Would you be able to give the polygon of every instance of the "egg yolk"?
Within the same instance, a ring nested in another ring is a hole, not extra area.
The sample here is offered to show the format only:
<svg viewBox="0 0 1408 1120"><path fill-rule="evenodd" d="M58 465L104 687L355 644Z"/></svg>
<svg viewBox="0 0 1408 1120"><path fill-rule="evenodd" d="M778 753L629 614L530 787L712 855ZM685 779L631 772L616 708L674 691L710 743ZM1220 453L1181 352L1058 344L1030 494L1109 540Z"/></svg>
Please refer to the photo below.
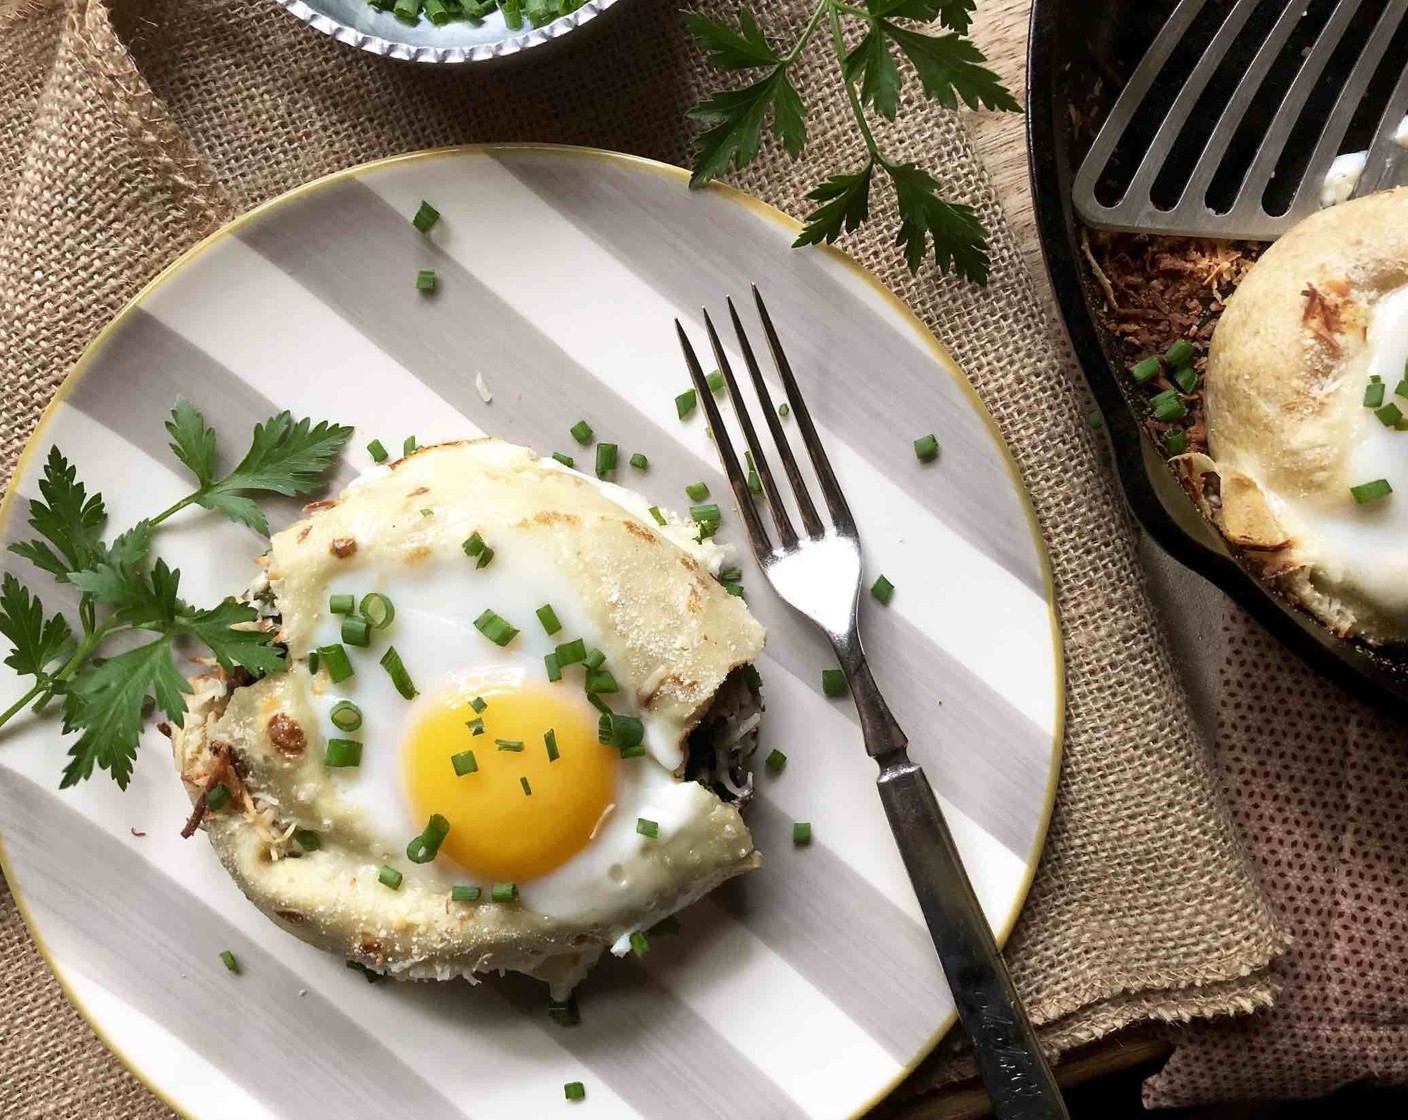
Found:
<svg viewBox="0 0 1408 1120"><path fill-rule="evenodd" d="M619 752L598 742L595 711L565 685L529 685L519 680L464 679L448 692L424 698L404 745L408 796L419 821L439 812L451 825L439 853L485 881L521 883L550 873L584 849L614 803ZM457 775L453 757L471 750L476 769L462 776ZM555 733L556 759L545 743L545 732ZM476 719L482 721L483 733L473 734ZM472 706L477 698L485 702L482 712Z"/></svg>

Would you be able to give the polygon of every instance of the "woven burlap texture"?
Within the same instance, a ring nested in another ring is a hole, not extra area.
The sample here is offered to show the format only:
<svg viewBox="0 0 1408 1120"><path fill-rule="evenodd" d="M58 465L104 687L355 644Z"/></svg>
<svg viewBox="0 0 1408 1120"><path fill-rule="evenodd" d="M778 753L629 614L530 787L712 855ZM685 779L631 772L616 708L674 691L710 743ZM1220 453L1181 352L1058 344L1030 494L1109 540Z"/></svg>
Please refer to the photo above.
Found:
<svg viewBox="0 0 1408 1120"><path fill-rule="evenodd" d="M1220 1022L1179 1031L1177 1053L1146 1086L1145 1099L1153 1107L1243 1098L1274 1099L1317 1096L1361 1078L1408 1084L1408 760L1408 727L1351 699L1318 678L1236 607L1228 607L1221 630L1218 711L1218 763L1241 831L1260 870L1268 896L1294 939L1290 952L1272 964L1281 991L1274 1009L1251 1020Z"/></svg>
<svg viewBox="0 0 1408 1120"><path fill-rule="evenodd" d="M267 0L118 0L111 6L78 0L63 5L26 2L0 19L0 111L16 117L0 141L0 378L0 450L7 473L42 406L88 341L146 279L222 220L312 177L366 160L427 146L490 140L561 141L623 150L678 163L686 160L685 109L711 79L667 0L629 0L578 49L496 70L426 68L385 62L339 46L302 27ZM993 412L1018 461L1050 548L1066 646L1067 732L1060 792L1040 872L1008 951L1016 978L1053 1053L1142 1019L1172 1020L1265 1007L1273 991L1265 968L1282 941L1237 840L1153 614L1111 479L1104 472L1064 343L1048 321L959 117L915 99L881 142L941 173L950 194L977 206L993 235L993 277L986 289L926 272L911 279L889 245L890 211L880 204L871 227L845 245L914 308L953 351ZM12 937L1 945L7 978L0 999L0 1114L79 1116L61 1101L84 1087L83 1117L166 1115L125 1105L117 1064L103 1061L29 948ZM795 214L821 174L857 162L860 148L828 60L820 53L803 61L799 79L812 110L808 153L795 165L773 150L736 181L741 187ZM41 1046L14 1013L12 1002L47 1006L51 1030ZM768 26L780 32L799 23L806 4L780 0L765 9ZM958 1068L951 1063L923 1069L914 1083L926 1085Z"/></svg>

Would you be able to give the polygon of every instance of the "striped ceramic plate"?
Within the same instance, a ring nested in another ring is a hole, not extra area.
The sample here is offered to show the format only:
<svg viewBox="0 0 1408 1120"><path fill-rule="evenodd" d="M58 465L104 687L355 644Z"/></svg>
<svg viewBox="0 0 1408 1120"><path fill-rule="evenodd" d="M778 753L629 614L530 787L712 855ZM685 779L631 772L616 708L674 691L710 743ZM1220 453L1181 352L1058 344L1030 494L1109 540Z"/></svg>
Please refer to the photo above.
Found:
<svg viewBox="0 0 1408 1120"><path fill-rule="evenodd" d="M126 309L85 355L29 448L3 513L7 540L24 535L21 499L35 494L43 452L57 443L108 499L112 525L126 525L183 494L161 422L180 393L231 437L278 408L356 424L357 443L493 434L544 450L561 446L579 416L652 461L641 487L655 503L678 505L684 483L704 477L726 494L702 422L679 423L672 398L687 384L672 330L675 315L700 334L699 309L756 282L765 293L859 520L872 574L883 571L898 588L891 606L863 605L876 672L939 791L990 921L1004 936L1015 920L1037 859L1054 791L1062 711L1061 662L1044 551L1011 463L982 407L950 359L903 306L839 252L789 249L795 224L731 190L688 191L682 171L600 152L513 147L426 153L339 174L271 202L191 251ZM564 1108L562 1084L585 1081L584 1113L608 1118L845 1118L861 1113L922 1057L953 1020L949 996L885 823L851 708L819 694L830 650L754 576L748 599L766 627L767 740L792 758L784 779L767 782L749 817L768 866L692 908L683 937L657 942L642 960L608 961L582 989L583 1025L564 1030L543 1015L543 992L530 982L376 986L279 930L244 901L203 840L178 838L188 808L160 735L151 734L125 794L102 777L60 794L61 743L52 719L22 724L0 751L0 809L8 876L54 969L106 1041L175 1108L202 1119L328 1116L522 1118ZM199 515L162 530L161 553L182 568L184 594L211 602L244 585L261 542L241 528ZM918 464L910 441L932 429L945 448L938 464ZM408 222L423 198L444 214L428 238ZM419 268L438 271L440 291L426 299L413 284ZM790 821L812 820L816 842L794 850ZM48 584L11 554L7 566L38 586ZM217 957L228 947L244 965L237 977ZM18 695L18 681L3 673L0 703ZM359 448L343 467L343 480L367 464Z"/></svg>

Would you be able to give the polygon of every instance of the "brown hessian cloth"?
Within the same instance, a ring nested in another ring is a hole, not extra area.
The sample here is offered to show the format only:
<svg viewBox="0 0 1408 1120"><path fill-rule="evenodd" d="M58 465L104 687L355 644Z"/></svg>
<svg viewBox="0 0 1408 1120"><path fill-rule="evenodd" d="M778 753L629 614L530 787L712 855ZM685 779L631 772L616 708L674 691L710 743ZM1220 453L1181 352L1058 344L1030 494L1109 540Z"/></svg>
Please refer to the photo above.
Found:
<svg viewBox="0 0 1408 1120"><path fill-rule="evenodd" d="M0 0L0 458L7 476L41 409L85 345L135 291L184 249L238 213L315 176L393 153L460 142L525 140L593 145L683 164L689 136L683 113L712 79L669 0L630 0L592 40L549 58L491 70L424 67L380 60L319 37L266 0ZM1267 965L1284 944L1219 794L1211 752L1193 734L1185 698L1144 588L1131 533L1091 431L1077 378L959 118L920 100L911 81L900 123L882 129L882 143L938 171L950 195L976 206L992 234L993 275L985 289L926 270L910 278L891 245L892 214L885 205L845 247L895 289L949 346L988 405L1018 461L1050 549L1066 647L1067 729L1061 786L1040 871L1008 950L1013 972L1052 1054L1142 1020L1172 1022L1266 1007L1274 991ZM169 1115L95 1041L46 971L3 892L0 914L0 1116L140 1119ZM829 171L858 162L859 146L830 59L819 51L803 61L798 78L811 107L809 150L796 164L771 147L736 185L796 215L808 209L802 195ZM799 0L773 0L763 13L770 30L798 26L807 5ZM942 1053L910 1082L923 1088L964 1068Z"/></svg>

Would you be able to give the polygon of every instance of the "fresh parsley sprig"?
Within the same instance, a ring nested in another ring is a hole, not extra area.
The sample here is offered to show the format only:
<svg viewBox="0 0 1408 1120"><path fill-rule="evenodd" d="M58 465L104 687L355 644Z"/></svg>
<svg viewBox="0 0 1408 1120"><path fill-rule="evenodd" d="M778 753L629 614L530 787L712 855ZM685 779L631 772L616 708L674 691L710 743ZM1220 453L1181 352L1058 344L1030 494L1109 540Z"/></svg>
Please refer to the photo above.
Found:
<svg viewBox="0 0 1408 1120"><path fill-rule="evenodd" d="M966 36L976 0L818 0L795 43L786 52L774 49L748 7L739 8L737 26L697 13L684 13L689 28L714 65L722 69L762 72L752 83L711 95L689 111L689 116L707 126L696 138L691 184L698 187L750 164L760 152L765 122L791 159L800 155L806 145L806 108L792 78L792 67L824 20L827 24L851 110L868 154L860 168L833 173L806 196L818 206L809 214L795 246L833 241L863 224L869 218L871 190L877 170L887 177L893 190L900 220L895 236L911 272L916 272L930 252L941 271L952 271L974 282L986 283L989 267L986 232L971 207L942 200L939 180L918 165L893 159L881 151L866 114L867 109L892 122L897 117L904 78L894 52L898 51L912 68L926 97L950 109L966 103L968 107L1016 111L1019 106ZM864 33L852 48L846 45L847 23ZM932 35L913 26L938 23L944 32Z"/></svg>
<svg viewBox="0 0 1408 1120"><path fill-rule="evenodd" d="M40 711L54 698L61 699L64 732L75 734L61 786L70 786L105 768L123 789L129 783L143 717L152 701L176 727L183 724L190 687L174 663L176 641L191 638L207 647L220 666L261 675L283 669L283 654L250 605L231 598L211 608L194 608L179 597L180 573L150 554L154 529L181 510L196 504L268 535L268 520L253 499L259 495L305 496L323 485L352 428L294 419L285 411L256 426L249 451L231 472L217 476L215 435L192 404L178 398L166 425L174 454L196 477L197 488L171 506L106 542L103 533L108 515L101 494L88 492L73 466L56 447L51 448L39 486L40 496L29 503L29 525L39 536L9 548L78 593L76 629L62 612L48 615L40 599L10 573L0 579L0 632L14 647L4 664L35 682L24 695L0 715L0 728L31 704ZM115 635L146 632L155 638L109 656L100 656L104 642Z"/></svg>

